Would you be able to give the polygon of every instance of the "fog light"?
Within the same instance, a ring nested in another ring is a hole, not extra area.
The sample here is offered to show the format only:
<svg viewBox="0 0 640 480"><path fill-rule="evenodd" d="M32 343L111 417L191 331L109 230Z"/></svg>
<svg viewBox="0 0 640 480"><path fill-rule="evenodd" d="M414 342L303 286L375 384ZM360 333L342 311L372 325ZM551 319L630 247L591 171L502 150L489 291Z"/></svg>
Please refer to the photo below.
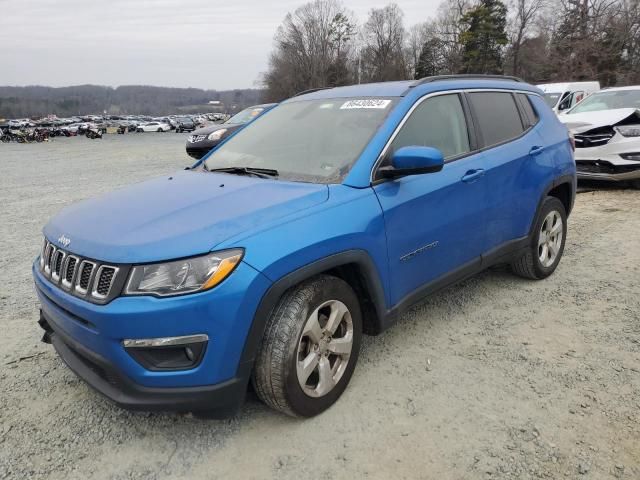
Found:
<svg viewBox="0 0 640 480"><path fill-rule="evenodd" d="M625 160L640 161L640 152L631 152L629 153L625 153L619 155Z"/></svg>
<svg viewBox="0 0 640 480"><path fill-rule="evenodd" d="M148 339L129 339L122 342L125 349L132 357L146 369L154 371L163 370L184 370L194 368L201 362L208 343L208 335L201 334L178 337L168 337Z"/></svg>

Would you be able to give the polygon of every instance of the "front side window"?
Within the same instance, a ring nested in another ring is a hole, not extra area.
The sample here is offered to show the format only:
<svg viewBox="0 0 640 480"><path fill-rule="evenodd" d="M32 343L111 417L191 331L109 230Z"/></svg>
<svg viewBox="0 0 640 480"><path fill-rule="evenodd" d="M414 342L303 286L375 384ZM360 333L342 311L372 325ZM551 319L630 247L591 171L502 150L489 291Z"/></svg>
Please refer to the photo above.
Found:
<svg viewBox="0 0 640 480"><path fill-rule="evenodd" d="M405 146L425 146L437 148L441 151L445 159L452 158L470 151L470 145L466 121L459 95L455 94L447 94L429 98L417 106L400 130L392 143L386 158L387 163L396 150Z"/></svg>
<svg viewBox="0 0 640 480"><path fill-rule="evenodd" d="M578 103L585 97L585 93L581 91L577 91L579 92L575 92L573 98L572 102L572 106L574 106Z"/></svg>
<svg viewBox="0 0 640 480"><path fill-rule="evenodd" d="M568 93L563 99L558 106L558 111L568 110L571 106L575 104L574 99L574 93Z"/></svg>
<svg viewBox="0 0 640 480"><path fill-rule="evenodd" d="M290 180L318 183L340 183L396 103L396 99L382 98L335 98L327 99L291 101L279 105L236 134L212 153L205 163L205 168L211 170L222 168L257 168L277 170L278 178Z"/></svg>
<svg viewBox="0 0 640 480"><path fill-rule="evenodd" d="M472 105L478 120L478 125L485 146L493 146L515 138L519 136L523 133L524 129L513 95L507 92L473 92L468 95L469 100Z"/></svg>

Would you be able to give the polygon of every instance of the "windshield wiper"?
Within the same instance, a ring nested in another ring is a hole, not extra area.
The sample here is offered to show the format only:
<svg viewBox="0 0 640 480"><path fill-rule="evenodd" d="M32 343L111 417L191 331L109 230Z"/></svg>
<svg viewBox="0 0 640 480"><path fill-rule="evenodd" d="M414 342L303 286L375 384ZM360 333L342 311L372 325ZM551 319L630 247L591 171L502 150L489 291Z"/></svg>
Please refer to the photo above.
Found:
<svg viewBox="0 0 640 480"><path fill-rule="evenodd" d="M255 175L261 178L270 178L277 177L279 174L277 170L273 169L260 168L248 167L224 167L222 168L207 169L207 171L212 172L219 172L235 174Z"/></svg>

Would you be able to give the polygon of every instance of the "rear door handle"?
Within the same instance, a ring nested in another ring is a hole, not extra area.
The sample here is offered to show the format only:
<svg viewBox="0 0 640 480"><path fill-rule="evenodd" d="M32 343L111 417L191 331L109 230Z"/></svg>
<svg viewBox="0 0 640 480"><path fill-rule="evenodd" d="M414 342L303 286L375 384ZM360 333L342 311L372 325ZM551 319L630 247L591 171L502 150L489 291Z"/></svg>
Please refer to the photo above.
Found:
<svg viewBox="0 0 640 480"><path fill-rule="evenodd" d="M466 172L466 174L460 179L464 182L467 183L472 182L480 178L485 175L485 170L483 169L474 169Z"/></svg>
<svg viewBox="0 0 640 480"><path fill-rule="evenodd" d="M529 155L533 155L534 156L539 154L543 152L544 151L544 147L540 146L532 146L529 152Z"/></svg>

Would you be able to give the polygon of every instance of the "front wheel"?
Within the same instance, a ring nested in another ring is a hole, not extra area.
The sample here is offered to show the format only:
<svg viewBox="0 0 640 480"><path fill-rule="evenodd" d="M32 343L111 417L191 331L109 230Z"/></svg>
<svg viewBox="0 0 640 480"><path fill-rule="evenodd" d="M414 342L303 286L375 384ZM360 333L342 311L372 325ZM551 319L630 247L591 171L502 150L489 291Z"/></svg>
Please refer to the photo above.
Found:
<svg viewBox="0 0 640 480"><path fill-rule="evenodd" d="M546 197L543 203L530 239L530 243L525 253L513 261L511 265L513 272L522 277L533 279L544 279L554 272L563 254L567 231L567 219L565 207L561 201L554 197Z"/></svg>
<svg viewBox="0 0 640 480"><path fill-rule="evenodd" d="M309 417L319 414L335 403L347 386L357 362L362 334L362 320L359 302L351 287L341 279L326 275L320 275L302 283L286 292L268 320L263 339L257 354L252 380L256 393L267 405L288 415L299 417Z"/></svg>

